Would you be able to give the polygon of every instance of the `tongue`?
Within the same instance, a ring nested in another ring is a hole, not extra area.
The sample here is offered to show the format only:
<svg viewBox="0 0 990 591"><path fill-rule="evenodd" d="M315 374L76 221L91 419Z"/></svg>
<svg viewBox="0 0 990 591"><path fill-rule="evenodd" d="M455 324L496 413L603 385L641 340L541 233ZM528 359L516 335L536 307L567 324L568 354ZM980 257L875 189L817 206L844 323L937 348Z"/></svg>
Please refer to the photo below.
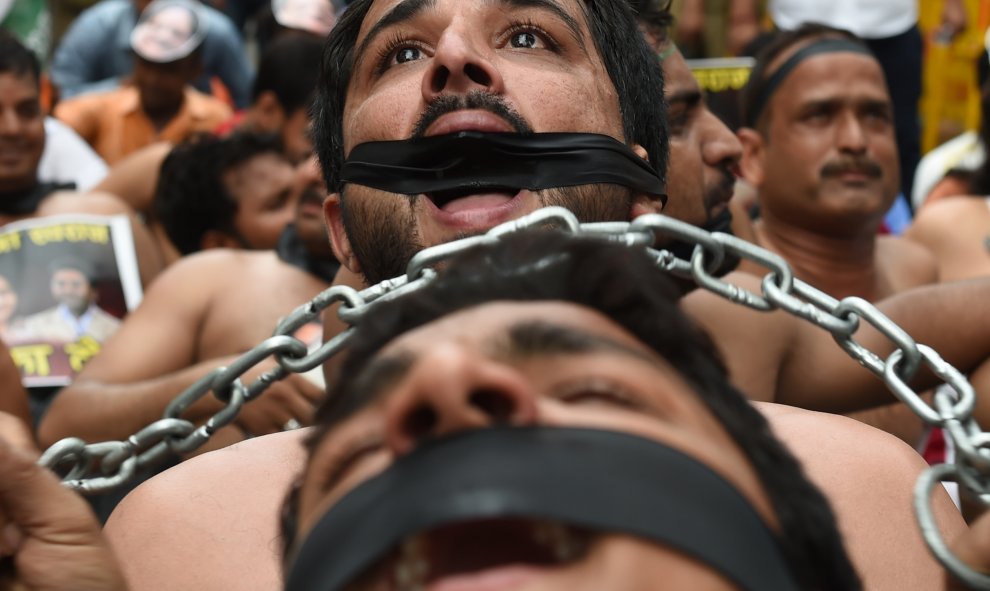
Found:
<svg viewBox="0 0 990 591"><path fill-rule="evenodd" d="M449 213L455 213L473 210L494 208L503 204L511 200L513 196L503 193L488 193L490 194L471 195L451 201L443 206L442 210Z"/></svg>

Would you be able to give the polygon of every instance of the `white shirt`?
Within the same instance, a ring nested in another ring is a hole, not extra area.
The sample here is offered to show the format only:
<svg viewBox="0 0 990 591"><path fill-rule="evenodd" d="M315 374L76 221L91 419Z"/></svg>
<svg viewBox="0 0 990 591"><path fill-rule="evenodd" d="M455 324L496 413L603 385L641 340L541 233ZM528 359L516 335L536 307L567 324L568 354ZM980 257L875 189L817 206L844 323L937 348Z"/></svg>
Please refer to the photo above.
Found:
<svg viewBox="0 0 990 591"><path fill-rule="evenodd" d="M103 159L70 127L53 117L46 117L44 122L46 138L44 149L37 173L41 182L75 183L77 191L87 191L100 182L106 176L108 168Z"/></svg>
<svg viewBox="0 0 990 591"><path fill-rule="evenodd" d="M775 24L782 30L792 30L807 22L819 23L846 30L866 39L876 39L892 37L905 32L917 23L918 17L917 0L769 0L768 9Z"/></svg>

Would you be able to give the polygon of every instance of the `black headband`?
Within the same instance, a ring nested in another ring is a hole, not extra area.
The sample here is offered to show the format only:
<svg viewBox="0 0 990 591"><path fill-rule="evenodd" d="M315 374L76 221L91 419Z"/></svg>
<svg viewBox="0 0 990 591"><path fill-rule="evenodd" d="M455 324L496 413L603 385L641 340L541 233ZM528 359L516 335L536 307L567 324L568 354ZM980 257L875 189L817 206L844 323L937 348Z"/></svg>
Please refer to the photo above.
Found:
<svg viewBox="0 0 990 591"><path fill-rule="evenodd" d="M814 42L802 48L790 56L764 83L746 116L746 126L755 127L760 115L773 94L786 78L800 63L809 58L822 53L845 52L857 53L873 57L873 55L867 47L861 43L847 39L825 38Z"/></svg>
<svg viewBox="0 0 990 591"><path fill-rule="evenodd" d="M798 588L771 531L744 497L721 476L691 457L658 442L619 432L574 428L504 427L478 430L423 444L414 452L397 460L391 467L348 493L317 522L295 555L286 580L286 591L336 591L345 587L409 536L443 525L499 517L525 517L547 519L600 532L625 533L669 546L707 564L745 591L792 591Z"/></svg>
<svg viewBox="0 0 990 591"><path fill-rule="evenodd" d="M410 195L457 189L509 188L534 190L601 183L615 184L660 197L666 203L665 188L658 174L650 164L635 154L628 146L606 135L581 133L540 133L534 134L459 132L453 134L404 140L361 143L352 149L340 172L340 182L359 184L394 193Z"/></svg>

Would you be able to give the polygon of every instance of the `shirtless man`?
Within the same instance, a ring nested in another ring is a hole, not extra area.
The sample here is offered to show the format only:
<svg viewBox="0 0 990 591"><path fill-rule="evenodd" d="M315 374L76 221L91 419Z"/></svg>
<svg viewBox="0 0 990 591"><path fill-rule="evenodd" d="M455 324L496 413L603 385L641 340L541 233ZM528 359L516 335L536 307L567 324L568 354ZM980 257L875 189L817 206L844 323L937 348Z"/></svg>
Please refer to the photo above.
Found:
<svg viewBox="0 0 990 591"><path fill-rule="evenodd" d="M278 505L284 492L275 483L291 481L301 463L300 434L290 433L245 442L230 450L202 456L154 480L127 499L107 525L107 531L119 552L126 556L129 581L134 589L194 584L202 589L227 588L232 579L256 589L275 589L280 583L278 535L273 522L264 517ZM817 415L768 405L764 410L773 416L775 430L807 461L813 478L828 490L852 547L852 553L870 583L890 581L889 589L902 589L912 581L931 582L941 574L914 534L909 509L910 486L923 464L913 451L884 434L841 417ZM745 385L750 396L764 400L777 400L780 381L780 400L811 403L815 394L830 393L830 383L848 387L845 401L823 396L817 403L848 404L865 394L879 400L889 399L881 384L838 349L826 332L784 315L749 312L707 294L690 295L685 305L719 331L719 345L732 356L728 359L734 381ZM724 177L721 168L738 156L739 146L730 131L716 121L699 98L680 103L683 127L680 141L671 141L673 166L669 185L685 191L681 197L700 203L709 189L717 196ZM698 88L678 55L665 59L664 69L672 80L667 92L689 98ZM878 475L886 484L875 486L889 494L863 495L858 474ZM465 5L445 1L425 14L444 22ZM584 23L583 11L571 1L553 5ZM394 2L373 6L367 27L385 15ZM464 25L487 31L483 13L465 17ZM877 556L890 538L905 542L905 549ZM700 222L707 214L704 208L682 203L683 211L694 210ZM878 347L882 339L864 328L869 346ZM743 274L737 280L752 289L757 279ZM224 545L237 538L238 553L227 552ZM387 221L383 212L376 218L362 218L365 224ZM340 212L338 200L329 204L331 218ZM217 481L227 483L220 504ZM431 63L419 65L421 73L433 72ZM791 353L798 347L809 355L795 358ZM448 29L448 39L455 42L460 34ZM160 528L161 519L169 519L173 528ZM178 545L170 532L175 532L187 543ZM374 114L377 110L351 106L358 111ZM464 82L464 76L451 76L447 81ZM904 506L904 511L884 511L892 506ZM463 50L463 45L452 43L444 47ZM352 270L360 263L351 255ZM402 199L393 194L379 199ZM457 72L478 72L464 67ZM957 354L976 354L968 349ZM424 93L433 87L424 83Z"/></svg>
<svg viewBox="0 0 990 591"><path fill-rule="evenodd" d="M140 305L71 386L59 393L38 431L43 446L70 435L93 441L125 437L159 417L174 396L213 369L226 364L267 337L279 319L327 287L334 270L319 209L323 193L322 181L312 161L299 166L297 191L303 194L296 212L296 224L289 229L277 252L218 249L184 258L171 267L155 282ZM256 435L280 431L291 419L308 424L314 403L322 396L322 388L302 376L294 375L274 387L271 398L267 395L245 407L245 412L222 441L242 440L245 432ZM186 415L192 420L204 420L222 405L211 397L192 407Z"/></svg>
<svg viewBox="0 0 990 591"><path fill-rule="evenodd" d="M40 67L34 54L8 33L0 30L0 225L26 219L63 214L130 215L142 283L147 286L161 268L160 257L147 230L134 216L133 210L113 196L101 193L87 193L84 198L78 193L61 190L59 186L38 181L38 168L45 142L44 118L40 101Z"/></svg>
<svg viewBox="0 0 990 591"><path fill-rule="evenodd" d="M149 225L169 265L182 256L210 248L270 249L275 246L284 227L292 222L298 197L294 168L282 151L282 145L275 137L246 132L222 138L207 136L176 146L164 160L151 212Z"/></svg>
<svg viewBox="0 0 990 591"><path fill-rule="evenodd" d="M891 102L879 63L858 39L819 25L811 25L783 34L760 54L742 98L745 127L738 132L745 151L740 167L743 177L757 190L762 216L754 224L759 244L782 255L792 265L796 275L836 298L858 296L874 302L902 291L938 280L933 259L927 250L896 236L877 236L877 229L897 195L899 174Z"/></svg>
<svg viewBox="0 0 990 591"><path fill-rule="evenodd" d="M712 384L694 355L680 346L684 324L643 302L637 293L654 293L653 304L673 291L644 258L629 256L618 247L578 247L562 237L531 235L463 258L446 269L452 279L379 310L390 321L364 323L344 367L319 418L321 436L310 436L313 471L296 481L299 488L296 536L302 536L315 520L314 506L325 508L341 495L317 492L315 473L348 489L429 437L490 424L487 410L504 410L503 422L529 425L529 408L538 423L605 427L618 424L623 413L637 414L643 407L630 406L629 392L663 391L655 380L644 390L630 382L630 367L620 370L605 340L584 340L571 333L562 341L557 328L517 342L528 344L508 359L528 376L543 376L538 385L481 355L481 351L508 352L512 339L494 338L481 350L468 347L524 319L540 318L540 325L554 325L567 317L566 326L598 331L586 310L593 309L663 352L669 366L682 368L687 382ZM179 586L195 581L198 589L277 589L280 585L279 553L288 540L278 534L273 516L284 498L284 488L264 484L289 482L307 460L300 433L287 433L255 440L197 458L161 476L126 499L105 528L132 590ZM875 430L841 417L828 417L824 425L809 413L765 405L777 435L793 439L813 482L825 481L853 562L868 589L936 589L942 574L917 537L909 510L910 485L922 462L910 449ZM740 398L709 403L751 442L767 436L762 421ZM663 406L664 423L686 441L701 437L688 408L696 398L673 396ZM940 491L936 505L947 534L953 538L962 531L961 519ZM794 469L774 454L751 460L759 473L782 475ZM555 404L517 405L530 393L555 393ZM722 444L712 454L723 467L735 462ZM543 253L570 253L553 264L535 265ZM402 344L379 349L393 335L408 330ZM469 405L469 395L480 391L492 405ZM588 269L600 271L603 282L589 289ZM507 274L487 281L471 279L478 271ZM538 270L547 277L521 277L516 268ZM330 456L349 463L347 469L332 469ZM545 359L536 353L549 347L557 354ZM784 500L771 495L770 505L779 508ZM833 556L825 550L809 552L819 558ZM828 576L820 571L812 580L822 584ZM334 445L320 443L329 429ZM237 519L220 523L218 512ZM781 529L793 535L793 524L781 524ZM186 544L172 544L172 536L182 536ZM837 432L854 436L831 441ZM401 363L414 350L415 362ZM791 495L810 500L805 492Z"/></svg>

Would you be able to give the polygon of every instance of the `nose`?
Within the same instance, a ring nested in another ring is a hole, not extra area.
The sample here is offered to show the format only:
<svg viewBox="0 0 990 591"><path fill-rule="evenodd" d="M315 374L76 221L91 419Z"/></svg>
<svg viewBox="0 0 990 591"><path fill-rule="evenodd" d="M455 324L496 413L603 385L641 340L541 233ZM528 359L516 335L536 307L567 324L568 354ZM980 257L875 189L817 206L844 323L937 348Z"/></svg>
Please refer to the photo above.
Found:
<svg viewBox="0 0 990 591"><path fill-rule="evenodd" d="M14 108L0 108L0 136L18 136L21 132L21 121Z"/></svg>
<svg viewBox="0 0 990 591"><path fill-rule="evenodd" d="M742 146L737 136L716 116L705 107L703 115L706 128L706 135L702 150L702 156L706 164L710 166L732 167L739 163L742 155Z"/></svg>
<svg viewBox="0 0 990 591"><path fill-rule="evenodd" d="M432 347L428 353L417 358L386 405L386 442L394 454L399 455L407 453L426 440L467 430L485 428L499 424L522 425L534 423L537 417L536 396L531 383L516 370L455 344L444 344Z"/></svg>
<svg viewBox="0 0 990 591"><path fill-rule="evenodd" d="M425 101L431 102L440 95L446 93L465 94L472 90L483 90L501 94L504 89L504 83L500 73L493 63L490 48L483 49L471 34L456 26L451 26L443 34L438 42L429 68L424 77L422 91Z"/></svg>
<svg viewBox="0 0 990 591"><path fill-rule="evenodd" d="M867 134L865 129L863 123L855 113L844 113L837 122L836 135L836 143L839 150L847 153L860 154L865 152L867 147Z"/></svg>
<svg viewBox="0 0 990 591"><path fill-rule="evenodd" d="M311 155L298 165L298 176L303 185L307 187L323 184L322 170L316 155Z"/></svg>

